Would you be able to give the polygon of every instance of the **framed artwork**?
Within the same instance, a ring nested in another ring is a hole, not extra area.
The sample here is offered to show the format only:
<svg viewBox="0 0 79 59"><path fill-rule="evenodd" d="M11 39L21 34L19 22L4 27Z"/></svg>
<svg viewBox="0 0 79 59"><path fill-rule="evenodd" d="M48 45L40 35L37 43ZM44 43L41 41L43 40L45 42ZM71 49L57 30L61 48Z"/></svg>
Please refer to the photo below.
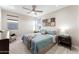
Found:
<svg viewBox="0 0 79 59"><path fill-rule="evenodd" d="M51 26L56 26L56 22L55 18L51 18Z"/></svg>
<svg viewBox="0 0 79 59"><path fill-rule="evenodd" d="M51 26L51 27L56 25L56 21L54 16L53 18L47 19L45 19L41 22L43 22L43 26Z"/></svg>
<svg viewBox="0 0 79 59"><path fill-rule="evenodd" d="M44 19L43 22L43 26L48 26L47 20L49 19Z"/></svg>

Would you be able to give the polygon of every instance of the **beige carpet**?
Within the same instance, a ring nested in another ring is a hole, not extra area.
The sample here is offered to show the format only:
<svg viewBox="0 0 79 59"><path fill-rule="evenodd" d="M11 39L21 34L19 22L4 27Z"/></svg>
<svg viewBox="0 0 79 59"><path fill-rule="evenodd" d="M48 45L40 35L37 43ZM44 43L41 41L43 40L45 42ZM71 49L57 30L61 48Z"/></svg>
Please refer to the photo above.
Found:
<svg viewBox="0 0 79 59"><path fill-rule="evenodd" d="M26 47L23 43L21 39L18 37L17 40L11 43L10 44L9 51L10 49L9 53L12 54L31 54L31 53ZM78 54L79 52L79 47L72 48L72 50L70 50L62 46L58 46L57 43L55 46L51 48L48 52L45 53L48 54Z"/></svg>

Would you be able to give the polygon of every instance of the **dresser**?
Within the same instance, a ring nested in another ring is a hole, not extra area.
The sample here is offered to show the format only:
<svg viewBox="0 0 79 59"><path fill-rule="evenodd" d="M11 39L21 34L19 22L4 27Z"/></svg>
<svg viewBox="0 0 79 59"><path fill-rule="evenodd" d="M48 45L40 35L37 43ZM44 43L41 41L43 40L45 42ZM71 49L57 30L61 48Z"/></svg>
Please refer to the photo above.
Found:
<svg viewBox="0 0 79 59"><path fill-rule="evenodd" d="M0 54L9 54L9 39L1 39L0 42Z"/></svg>
<svg viewBox="0 0 79 59"><path fill-rule="evenodd" d="M9 54L9 39L6 34L8 33L1 31L0 32L0 54Z"/></svg>

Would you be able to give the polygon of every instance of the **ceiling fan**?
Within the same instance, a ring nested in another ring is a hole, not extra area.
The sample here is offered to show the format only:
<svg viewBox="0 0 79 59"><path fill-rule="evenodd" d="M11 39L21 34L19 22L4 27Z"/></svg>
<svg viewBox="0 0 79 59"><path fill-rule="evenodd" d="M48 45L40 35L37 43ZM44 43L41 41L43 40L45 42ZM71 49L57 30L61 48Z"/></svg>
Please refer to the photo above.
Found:
<svg viewBox="0 0 79 59"><path fill-rule="evenodd" d="M37 5L36 7L36 5L32 5L32 9L31 9L24 7L23 8L23 9L31 11L29 12L28 13L28 14L33 12L36 16L38 12L39 13L42 13L44 11L40 10L36 10Z"/></svg>

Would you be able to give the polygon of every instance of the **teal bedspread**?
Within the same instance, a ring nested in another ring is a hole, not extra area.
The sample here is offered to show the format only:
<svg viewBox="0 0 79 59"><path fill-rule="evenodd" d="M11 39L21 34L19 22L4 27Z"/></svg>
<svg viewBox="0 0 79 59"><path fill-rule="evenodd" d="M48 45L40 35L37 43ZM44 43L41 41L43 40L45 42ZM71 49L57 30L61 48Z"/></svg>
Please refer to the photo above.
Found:
<svg viewBox="0 0 79 59"><path fill-rule="evenodd" d="M48 34L42 35L43 34L39 34L34 38L32 39L31 44L31 52L34 54L41 53L39 54L44 53L47 51L52 47L53 43L53 36Z"/></svg>

